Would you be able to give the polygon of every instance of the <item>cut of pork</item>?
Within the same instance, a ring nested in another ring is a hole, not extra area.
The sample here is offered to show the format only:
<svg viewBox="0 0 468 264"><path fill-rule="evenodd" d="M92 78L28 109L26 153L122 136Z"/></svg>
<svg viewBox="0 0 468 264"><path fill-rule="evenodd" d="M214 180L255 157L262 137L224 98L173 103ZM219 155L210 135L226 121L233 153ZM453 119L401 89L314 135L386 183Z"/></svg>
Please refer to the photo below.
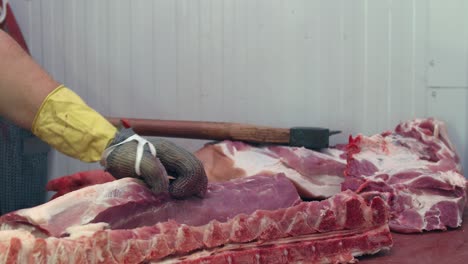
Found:
<svg viewBox="0 0 468 264"><path fill-rule="evenodd" d="M68 227L90 223L100 213L109 208L130 203L153 203L158 201L158 198L150 192L150 190L137 180L126 178L121 180L101 184L97 184L68 193L44 204L31 208L18 210L4 215L0 218L0 230L4 229L27 228L46 236L62 236Z"/></svg>
<svg viewBox="0 0 468 264"><path fill-rule="evenodd" d="M155 195L143 184L138 180L127 178L90 186L71 192L33 208L19 210L0 217L0 229L16 229L21 228L29 230L38 236L53 236L57 237L66 236L70 228L85 225L89 223L104 222L113 229L125 229L152 225L172 219L188 225L203 225L212 220L224 221L241 213L251 213L258 209L272 210L291 206L301 202L296 190L290 181L281 174L272 176L256 175L256 176L223 183L210 184L205 199L194 197L184 200L173 199L167 194Z"/></svg>
<svg viewBox="0 0 468 264"><path fill-rule="evenodd" d="M70 236L61 238L51 237L39 238L24 230L8 230L0 231L0 263L157 263L327 263L346 263L355 261L354 257L364 254L372 254L392 246L392 240L388 225L388 212L385 202L378 197L367 200L349 190L322 202L302 202L298 205L283 209L271 210L258 210L251 214L240 214L225 222L213 221L201 226L193 226L171 221L159 223L152 226L123 230L106 230L105 225L93 224L71 231Z"/></svg>
<svg viewBox="0 0 468 264"><path fill-rule="evenodd" d="M384 194L391 208L391 215L390 226L392 230L405 233L418 232L425 230L445 230L449 228L455 228L461 225L463 212L466 200L466 180L463 176L459 158L454 147L449 140L446 127L443 122L430 118L428 119L418 119L402 123L397 126L394 132L387 132L369 137L362 135L350 139L347 149L348 159L346 173L346 180L343 184L343 190L348 189L364 195L375 195Z"/></svg>
<svg viewBox="0 0 468 264"><path fill-rule="evenodd" d="M258 174L271 174L284 173L295 185L301 197L308 199L322 199L327 198L341 191L341 184L344 180L343 174L346 164L346 160L343 155L344 153L342 150L331 148L318 152L304 148L281 146L272 146L256 147L240 142L224 141L216 144L208 144L196 152L196 156L201 160L204 165L208 178L210 182L221 182L237 178L245 177Z"/></svg>
<svg viewBox="0 0 468 264"><path fill-rule="evenodd" d="M54 192L56 193L50 199L54 199L72 191L78 190L85 187L108 182L116 180L110 173L103 170L94 170L84 171L78 172L71 175L63 176L49 181L46 186L46 190Z"/></svg>
<svg viewBox="0 0 468 264"><path fill-rule="evenodd" d="M391 204L392 218L390 225L393 230L403 232L419 232L425 230L444 230L449 227L458 227L461 223L461 217L466 199L465 190L465 182L459 157L454 146L450 141L445 124L438 120L427 118L403 122L396 127L394 132L387 132L369 137L362 135L352 138L346 147L324 149L318 152L301 148L282 146L256 147L238 142L225 141L220 143L207 145L196 153L204 164L210 181L223 181L232 178L245 177L261 171L267 173L282 172L294 183L302 198L324 198L348 189L370 196L380 195ZM341 176L345 169L347 177Z"/></svg>

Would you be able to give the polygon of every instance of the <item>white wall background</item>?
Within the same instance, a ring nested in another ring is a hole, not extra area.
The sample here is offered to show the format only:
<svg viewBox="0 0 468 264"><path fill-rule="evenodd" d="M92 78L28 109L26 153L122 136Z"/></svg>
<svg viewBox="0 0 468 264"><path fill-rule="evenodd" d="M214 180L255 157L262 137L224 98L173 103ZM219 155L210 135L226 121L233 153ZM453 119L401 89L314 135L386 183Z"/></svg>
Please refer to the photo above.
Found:
<svg viewBox="0 0 468 264"><path fill-rule="evenodd" d="M346 142L348 134L371 134L394 128L398 122L415 117L436 116L446 121L453 140L468 167L468 128L467 57L468 2L461 0L388 0L384 1L364 0L357 1L339 0L105 0L66 1L62 0L11 0L14 9L33 55L53 76L75 90L92 106L105 115L147 118L244 122L276 126L323 126L341 130L343 134L333 138L334 142ZM53 151L51 155L51 178L98 166L80 163ZM192 151L201 146L201 141L177 140Z"/></svg>

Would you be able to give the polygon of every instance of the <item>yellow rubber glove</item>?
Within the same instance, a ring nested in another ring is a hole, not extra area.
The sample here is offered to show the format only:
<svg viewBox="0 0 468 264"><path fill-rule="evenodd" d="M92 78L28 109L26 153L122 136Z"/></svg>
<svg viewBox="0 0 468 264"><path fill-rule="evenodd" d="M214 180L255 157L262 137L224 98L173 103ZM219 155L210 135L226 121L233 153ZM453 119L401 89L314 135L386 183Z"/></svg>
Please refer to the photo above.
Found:
<svg viewBox="0 0 468 264"><path fill-rule="evenodd" d="M116 135L117 129L105 118L90 107L73 91L62 85L57 88L47 96L35 117L32 127L32 132L38 137L59 151L67 155L85 162L96 162L100 160L103 152L106 147Z"/></svg>
<svg viewBox="0 0 468 264"><path fill-rule="evenodd" d="M165 192L169 190L170 194L176 198L184 198L196 195L203 197L207 188L207 178L202 164L194 155L170 142L155 139L154 143L142 144L141 154L138 150L139 141L145 142L148 141L136 135L130 127L119 131L101 115L91 108L74 92L62 85L57 88L46 97L36 115L32 125L32 132L57 150L71 157L87 162L96 162L101 160L101 164L116 178L131 177L138 178L147 183L155 193ZM166 168L175 174L176 178L170 188ZM162 160L156 157L156 149L150 150L155 145L163 151L158 153Z"/></svg>

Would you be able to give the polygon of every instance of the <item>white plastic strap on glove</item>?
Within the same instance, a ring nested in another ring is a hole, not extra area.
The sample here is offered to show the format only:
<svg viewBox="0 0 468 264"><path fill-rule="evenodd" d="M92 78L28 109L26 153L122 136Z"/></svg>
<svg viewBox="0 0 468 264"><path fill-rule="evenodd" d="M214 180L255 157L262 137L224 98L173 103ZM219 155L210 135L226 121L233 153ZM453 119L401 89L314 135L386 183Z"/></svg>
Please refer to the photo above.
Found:
<svg viewBox="0 0 468 264"><path fill-rule="evenodd" d="M106 167L106 162L107 158L112 152L116 147L132 141L134 140L138 142L137 149L135 163L135 171L138 176L141 176L141 173L140 166L143 155L144 148L147 143L151 153L155 158L156 156L156 150L153 144L148 141L140 136L135 134L131 136L125 140L106 149L104 151L102 155L101 164Z"/></svg>
<svg viewBox="0 0 468 264"><path fill-rule="evenodd" d="M6 18L7 12L7 8L8 0L3 0L3 6L0 7L0 25Z"/></svg>

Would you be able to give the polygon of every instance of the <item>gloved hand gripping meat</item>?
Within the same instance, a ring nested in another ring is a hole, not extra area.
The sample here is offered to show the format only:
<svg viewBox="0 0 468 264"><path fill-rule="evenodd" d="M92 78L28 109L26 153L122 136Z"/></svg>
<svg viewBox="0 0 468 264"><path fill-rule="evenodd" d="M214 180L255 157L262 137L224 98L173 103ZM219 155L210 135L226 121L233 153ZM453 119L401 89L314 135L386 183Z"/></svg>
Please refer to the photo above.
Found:
<svg viewBox="0 0 468 264"><path fill-rule="evenodd" d="M157 148L157 157L159 158L169 174L176 178L170 183L169 192L174 198L182 198L194 195L196 196L203 197L207 190L208 179L205 172L204 167L200 160L196 156L185 149L177 145L170 141L159 138L156 138L149 141Z"/></svg>
<svg viewBox="0 0 468 264"><path fill-rule="evenodd" d="M186 198L193 195L203 196L207 186L207 179L201 162L197 160L193 154L166 141L156 140L152 144L135 134L131 127L123 128L119 131L106 119L90 107L73 91L62 85L49 94L43 103L35 118L32 131L37 136L64 154L86 162L95 162L101 160L101 164L116 178L129 177L139 178L148 184L153 191L157 193L167 191L176 198ZM171 184L168 179L166 169L175 177Z"/></svg>
<svg viewBox="0 0 468 264"><path fill-rule="evenodd" d="M193 154L171 142L163 139L153 139L149 141L137 135L124 120L123 126L109 145L104 152L101 163L111 175L117 178L130 177L139 178L148 184L155 193L159 193L168 190L172 197L181 199L195 195L201 197L206 193L207 185L207 178L202 164ZM168 172L173 179L169 186Z"/></svg>

